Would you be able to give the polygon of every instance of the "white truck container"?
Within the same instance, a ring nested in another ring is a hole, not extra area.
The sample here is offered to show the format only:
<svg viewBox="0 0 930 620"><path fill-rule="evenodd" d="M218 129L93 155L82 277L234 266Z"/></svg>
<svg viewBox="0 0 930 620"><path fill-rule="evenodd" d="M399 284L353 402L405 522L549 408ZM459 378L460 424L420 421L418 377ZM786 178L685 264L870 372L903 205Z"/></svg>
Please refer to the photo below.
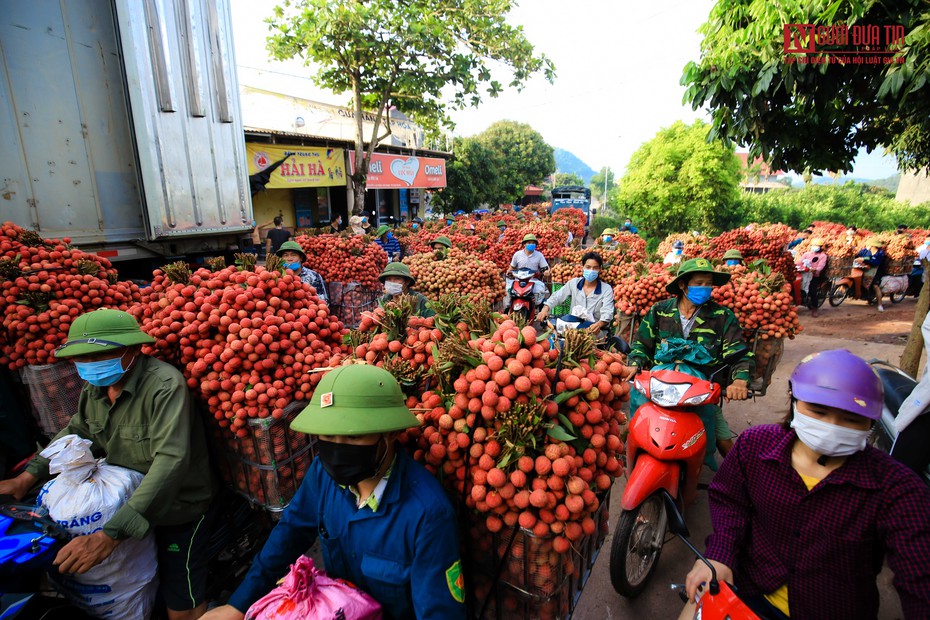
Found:
<svg viewBox="0 0 930 620"><path fill-rule="evenodd" d="M117 261L188 256L231 249L252 229L253 221L228 0L3 0L0 15L0 219L36 229L45 237L70 237L74 244Z"/></svg>

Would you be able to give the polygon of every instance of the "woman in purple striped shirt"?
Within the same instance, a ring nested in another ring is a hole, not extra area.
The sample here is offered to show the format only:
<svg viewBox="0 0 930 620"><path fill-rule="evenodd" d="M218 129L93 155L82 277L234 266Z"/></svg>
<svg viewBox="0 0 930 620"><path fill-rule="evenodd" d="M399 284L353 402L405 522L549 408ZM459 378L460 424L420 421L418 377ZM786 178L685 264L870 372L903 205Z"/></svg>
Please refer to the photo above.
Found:
<svg viewBox="0 0 930 620"><path fill-rule="evenodd" d="M836 619L876 619L880 603L876 579L886 556L906 618L930 618L930 491L912 471L866 443L872 425L882 412L882 386L867 362L845 350L831 350L807 357L796 367L790 379L791 410L784 424L755 426L742 433L710 485L709 496L713 533L708 537L706 555L713 562L719 578L736 584L742 597L762 618ZM693 601L701 584L710 580L710 570L699 560L686 578L689 596Z"/></svg>

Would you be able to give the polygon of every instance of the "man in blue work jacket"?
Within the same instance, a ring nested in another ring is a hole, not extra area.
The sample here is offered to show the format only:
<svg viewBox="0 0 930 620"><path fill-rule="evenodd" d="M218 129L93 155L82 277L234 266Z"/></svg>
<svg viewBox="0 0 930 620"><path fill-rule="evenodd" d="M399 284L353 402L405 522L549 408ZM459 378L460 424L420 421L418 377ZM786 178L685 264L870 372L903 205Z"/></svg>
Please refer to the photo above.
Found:
<svg viewBox="0 0 930 620"><path fill-rule="evenodd" d="M321 380L308 407L292 423L293 430L318 435L316 458L288 508L227 605L209 612L203 620L241 620L249 606L272 589L296 559L320 537L325 570L331 577L346 579L374 597L382 606L386 620L427 619L465 619L464 588L453 510L436 479L395 444L399 431L418 425L416 417L407 409L399 384L387 371L371 365L346 365L331 371Z"/></svg>

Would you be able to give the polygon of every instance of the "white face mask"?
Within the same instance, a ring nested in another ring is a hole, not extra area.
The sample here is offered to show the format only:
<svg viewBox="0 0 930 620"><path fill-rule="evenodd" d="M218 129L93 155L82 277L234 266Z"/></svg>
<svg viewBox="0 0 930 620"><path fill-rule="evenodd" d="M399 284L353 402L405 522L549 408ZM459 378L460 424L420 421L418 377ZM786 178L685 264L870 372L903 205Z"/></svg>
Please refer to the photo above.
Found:
<svg viewBox="0 0 930 620"><path fill-rule="evenodd" d="M404 289L404 285L399 283L393 282L384 282L384 290L386 294L391 295L398 295L402 294Z"/></svg>
<svg viewBox="0 0 930 620"><path fill-rule="evenodd" d="M805 415L799 411L796 403L793 407L794 415L791 426L796 432L800 440L811 449L819 454L831 457L848 456L862 450L866 447L870 430L856 430L836 425Z"/></svg>
<svg viewBox="0 0 930 620"><path fill-rule="evenodd" d="M822 246L812 246L812 251L816 253L816 252L820 252L822 248L820 247Z"/></svg>

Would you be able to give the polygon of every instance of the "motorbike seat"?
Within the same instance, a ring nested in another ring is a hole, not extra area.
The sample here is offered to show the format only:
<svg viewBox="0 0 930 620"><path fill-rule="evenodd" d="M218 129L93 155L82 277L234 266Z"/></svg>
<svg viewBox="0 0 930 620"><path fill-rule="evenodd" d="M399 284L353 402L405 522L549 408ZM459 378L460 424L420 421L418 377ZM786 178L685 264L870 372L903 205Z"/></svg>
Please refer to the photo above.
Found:
<svg viewBox="0 0 930 620"><path fill-rule="evenodd" d="M890 369L873 366L881 381L883 387L884 397L884 402L894 417L897 415L901 405L913 390L918 383L912 379Z"/></svg>

